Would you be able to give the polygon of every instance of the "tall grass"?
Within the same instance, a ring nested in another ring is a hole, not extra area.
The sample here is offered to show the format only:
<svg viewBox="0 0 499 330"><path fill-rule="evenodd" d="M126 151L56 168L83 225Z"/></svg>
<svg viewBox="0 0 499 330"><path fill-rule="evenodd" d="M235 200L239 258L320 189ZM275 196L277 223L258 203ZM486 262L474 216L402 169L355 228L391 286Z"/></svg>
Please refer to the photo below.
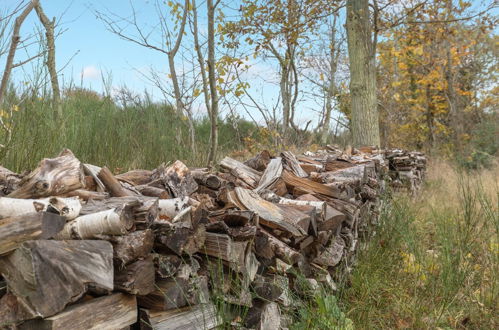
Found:
<svg viewBox="0 0 499 330"><path fill-rule="evenodd" d="M12 139L5 149L0 149L0 164L15 171L21 171L35 167L39 160L45 157L53 157L64 148L70 148L81 161L108 167L116 171L134 168L153 168L164 162L180 159L192 166L204 165L209 143L209 121L201 118L195 122L196 142L196 153L190 146L187 119L175 113L170 105L150 102L146 99L137 99L126 105L119 106L109 98L102 97L90 91L78 90L66 95L63 102L63 117L56 119L49 103L41 98L35 97L22 101L19 106L19 111L15 111L9 120L13 125ZM260 128L250 122L237 118L221 120L219 130L220 156L245 147L245 139L261 139ZM0 139L4 138L0 130Z"/></svg>
<svg viewBox="0 0 499 330"><path fill-rule="evenodd" d="M433 162L430 167L426 187L415 200L403 195L394 197L390 207L385 210L380 227L376 228L377 232L364 251L360 252L358 262L350 280L351 284L340 292L340 305L358 329L420 329L453 328L490 329L499 328L498 311L499 232L498 183L497 168L465 174L460 172L445 162Z"/></svg>

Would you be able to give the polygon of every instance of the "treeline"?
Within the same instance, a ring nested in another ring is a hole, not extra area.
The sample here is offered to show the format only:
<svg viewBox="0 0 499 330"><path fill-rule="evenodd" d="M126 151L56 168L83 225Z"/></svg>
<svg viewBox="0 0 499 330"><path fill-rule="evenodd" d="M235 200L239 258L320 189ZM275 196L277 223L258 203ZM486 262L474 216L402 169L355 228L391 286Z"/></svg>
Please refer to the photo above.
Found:
<svg viewBox="0 0 499 330"><path fill-rule="evenodd" d="M271 146L288 146L297 142L325 144L341 138L354 145L415 148L447 155L456 155L469 167L484 165L499 149L495 136L499 127L496 106L499 102L497 79L498 65L495 2L436 0L353 0L339 1L295 0L242 0L236 4L223 0L199 2L189 0L164 2L159 0L140 4L129 2L129 15L120 16L111 10L93 8L94 13L104 28L125 41L143 47L145 52L157 52L164 56L165 70L153 68L142 76L163 93L163 103L170 105L163 116L177 118L181 122L172 126L167 139L184 148L211 165L227 144L236 142L259 143L252 134L236 138L223 132L227 124L246 118L255 131L263 130ZM45 114L61 124L61 116L68 120L80 110L69 106L69 114L61 114L68 103L59 90L72 90L67 86L59 87L55 59L56 45L50 35L59 35L56 21L47 21L39 0L30 0L7 12L0 22L0 58L7 58L1 86L6 86L11 71L31 61L39 61L39 69L29 83L30 98L17 90L17 97L7 97L8 88L0 87L2 153L16 145L16 129L37 123L16 123L14 111L26 112L16 117L31 119L29 99L39 95L44 83L52 89L46 96ZM30 37L18 39L18 26L34 7L46 32L38 34L37 43ZM125 133L124 145L133 145L135 136ZM18 58L15 49L27 50L27 58ZM96 131L101 123L93 121L87 131ZM172 121L161 117L161 124L168 128ZM159 124L155 122L141 130L151 130ZM148 107L163 107L148 101ZM140 12L149 5L148 15ZM200 121L200 112L207 118ZM152 135L162 136L162 130ZM41 45L33 50L32 44Z"/></svg>

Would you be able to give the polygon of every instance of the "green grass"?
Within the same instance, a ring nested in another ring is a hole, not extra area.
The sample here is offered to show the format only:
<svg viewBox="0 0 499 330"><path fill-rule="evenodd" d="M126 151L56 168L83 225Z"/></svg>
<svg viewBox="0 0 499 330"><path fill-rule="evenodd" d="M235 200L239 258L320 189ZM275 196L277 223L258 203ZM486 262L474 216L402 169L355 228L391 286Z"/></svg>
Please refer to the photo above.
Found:
<svg viewBox="0 0 499 330"><path fill-rule="evenodd" d="M154 168L163 162L173 161L179 159L191 166L200 166L205 165L208 151L210 126L208 119L202 118L195 121L196 143L197 151L193 151L190 144L187 120L174 112L171 106L139 99L125 107L117 105L109 99L87 91L68 92L62 103L63 117L56 119L49 102L37 97L31 97L21 102L14 98L3 108L10 108L16 105L20 109L4 120L12 125L12 139L7 145L5 132L0 129L0 144L5 144L7 148L0 148L0 164L14 171L21 171L33 168L42 158L55 156L65 147L71 149L80 160L100 166L107 166L114 171L118 171L136 168ZM239 118L220 119L219 130L219 155L224 155L246 147L246 141L258 141L264 143L266 138L261 134L262 129L251 123Z"/></svg>
<svg viewBox="0 0 499 330"><path fill-rule="evenodd" d="M350 284L341 291L339 296L340 306L357 329L433 329L442 328L491 329L499 327L498 312L498 279L499 262L498 229L499 223L497 173L493 171L485 171L468 174L458 173L445 163L434 163L431 167L426 187L415 201L404 195L395 196L390 207L384 210L381 225L365 250L360 252L358 262L350 280Z"/></svg>

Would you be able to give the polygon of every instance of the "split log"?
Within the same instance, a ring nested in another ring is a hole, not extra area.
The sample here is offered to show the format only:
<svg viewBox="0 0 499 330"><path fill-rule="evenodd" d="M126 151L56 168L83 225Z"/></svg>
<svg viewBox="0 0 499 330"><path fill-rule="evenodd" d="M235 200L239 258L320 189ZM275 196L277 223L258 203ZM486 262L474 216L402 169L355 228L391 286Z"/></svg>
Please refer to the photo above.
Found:
<svg viewBox="0 0 499 330"><path fill-rule="evenodd" d="M91 164L83 164L83 169L84 173L92 178L95 186L95 190L98 192L105 192L106 188L103 182L99 179L98 175L102 168Z"/></svg>
<svg viewBox="0 0 499 330"><path fill-rule="evenodd" d="M120 293L116 293L112 295L92 299L70 306L62 312L58 314L42 320L34 320L26 322L20 326L20 330L47 330L70 329L74 330L101 329L122 329L135 323L137 319L137 305L135 296L128 295Z"/></svg>
<svg viewBox="0 0 499 330"><path fill-rule="evenodd" d="M128 182L134 185L145 185L152 181L152 177L153 171L147 170L142 170L138 169L140 170L133 170L120 174L116 175L115 178L121 181L123 181Z"/></svg>
<svg viewBox="0 0 499 330"><path fill-rule="evenodd" d="M191 171L193 177L198 184L215 190L220 188L222 185L223 180L219 177L217 175L211 174L208 172L203 171L199 170L195 170Z"/></svg>
<svg viewBox="0 0 499 330"><path fill-rule="evenodd" d="M266 189L272 190L280 179L283 171L282 161L280 157L271 160L263 173L256 189L255 188L256 193Z"/></svg>
<svg viewBox="0 0 499 330"><path fill-rule="evenodd" d="M234 241L227 235L207 232L204 247L202 248L202 252L210 256L226 261L233 270L240 271L246 270L245 263L246 253L248 245L248 241Z"/></svg>
<svg viewBox="0 0 499 330"><path fill-rule="evenodd" d="M52 238L60 232L67 221L62 217L51 213L41 212L39 213L34 213L16 217L5 218L0 220L0 255L6 254L16 249L24 242L36 239L47 239Z"/></svg>
<svg viewBox="0 0 499 330"><path fill-rule="evenodd" d="M345 242L340 236L336 236L331 242L329 246L318 256L315 258L313 262L320 265L328 267L332 267L337 265L341 261L343 256L343 252L345 248Z"/></svg>
<svg viewBox="0 0 499 330"><path fill-rule="evenodd" d="M162 224L155 229L155 243L154 245L155 249L166 250L171 251L180 256L185 255L191 255L199 251L204 245L206 234L204 225L200 225L193 228L183 226L181 223L173 225L167 222Z"/></svg>
<svg viewBox="0 0 499 330"><path fill-rule="evenodd" d="M347 160L340 159L336 159L333 157L329 157L326 161L324 168L325 172L335 171L351 167L356 166L356 164L354 164Z"/></svg>
<svg viewBox="0 0 499 330"><path fill-rule="evenodd" d="M253 328L257 330L276 329L280 329L281 314L277 303L271 302L257 301L253 306L248 312L245 317L245 325L249 328Z"/></svg>
<svg viewBox="0 0 499 330"><path fill-rule="evenodd" d="M208 302L208 286L207 278L203 276L198 277L187 280L183 278L175 278L156 281L156 290L144 296L138 296L138 305L142 307L154 310L163 311L180 308L189 305L194 305Z"/></svg>
<svg viewBox="0 0 499 330"><path fill-rule="evenodd" d="M129 209L125 207L119 207L112 209L81 216L67 223L61 232L57 235L57 239L61 239L65 240L70 239L86 239L99 238L100 235L123 235L129 232L133 228L134 224L133 217Z"/></svg>
<svg viewBox="0 0 499 330"><path fill-rule="evenodd" d="M25 305L31 316L30 318L51 316L63 310L67 304L77 301L90 288L100 290L113 290L113 282L112 245L105 241L64 241L38 240L25 242L15 251L9 255L0 259L0 272L7 282L10 291Z"/></svg>
<svg viewBox="0 0 499 330"><path fill-rule="evenodd" d="M145 185L138 185L140 186L135 186L135 187L142 195L152 197L157 197L160 199L166 199L171 198L171 197L167 190L151 186Z"/></svg>
<svg viewBox="0 0 499 330"><path fill-rule="evenodd" d="M8 291L6 294L0 297L0 329L17 329L16 325L22 320L33 318L32 314L25 306L15 295Z"/></svg>
<svg viewBox="0 0 499 330"><path fill-rule="evenodd" d="M310 221L309 217L305 217L299 212L292 212L278 205L269 202L263 199L254 192L237 186L233 192L229 194L231 201L241 209L251 210L258 215L260 224L264 225L270 228L281 230L292 236L301 236L306 235Z"/></svg>
<svg viewBox="0 0 499 330"><path fill-rule="evenodd" d="M98 174L98 177L103 183L107 189L113 197L117 197L136 196L133 193L123 188L120 182L118 181L107 167L102 167Z"/></svg>
<svg viewBox="0 0 499 330"><path fill-rule="evenodd" d="M318 194L323 195L334 198L340 198L340 191L339 191L333 187L330 187L320 183L316 182L310 180L305 178L301 178L288 171L284 171L282 177L287 186L294 188L294 189L305 193Z"/></svg>
<svg viewBox="0 0 499 330"><path fill-rule="evenodd" d="M185 164L178 160L166 169L164 164L154 170L151 177L152 181L149 185L167 189L171 192L171 196L176 197L186 197L193 193L197 190L198 186L191 173Z"/></svg>
<svg viewBox="0 0 499 330"><path fill-rule="evenodd" d="M69 220L76 218L79 214L82 207L80 201L76 198L67 198L53 197L42 199L23 199L4 197L0 197L0 219L8 217L19 216L39 212L48 212L60 215Z"/></svg>
<svg viewBox="0 0 499 330"><path fill-rule="evenodd" d="M81 199L86 201L91 200L101 200L106 199L110 197L109 193L105 192L100 192L82 189L77 189L72 191L62 195L62 196L67 197L77 197Z"/></svg>
<svg viewBox="0 0 499 330"><path fill-rule="evenodd" d="M281 153L282 160L284 165L288 171L292 172L295 176L302 178L304 178L308 177L308 175L301 167L298 161L294 155L294 154L288 151L285 151Z"/></svg>
<svg viewBox="0 0 499 330"><path fill-rule="evenodd" d="M22 178L22 176L7 169L1 166L0 167L0 196L9 194L13 191L17 189Z"/></svg>
<svg viewBox="0 0 499 330"><path fill-rule="evenodd" d="M326 203L325 208L325 213L323 218L317 222L317 231L329 231L336 232L336 230L346 219L346 215ZM325 203L325 202L310 194L304 194L306 195L299 196L296 201L309 201L315 203Z"/></svg>
<svg viewBox="0 0 499 330"><path fill-rule="evenodd" d="M113 256L114 264L119 267L122 267L137 259L146 257L151 251L153 247L154 237L152 230L148 229L146 230L136 231L123 236L113 236L110 240L113 246Z"/></svg>
<svg viewBox="0 0 499 330"><path fill-rule="evenodd" d="M114 278L114 290L121 291L135 295L147 295L155 290L155 270L152 256L148 256L146 259L138 260L124 267L123 269L119 268L115 271Z"/></svg>
<svg viewBox="0 0 499 330"><path fill-rule="evenodd" d="M268 150L264 150L255 156L255 157L251 158L244 162L244 164L258 171L264 171L271 160L271 156L269 151Z"/></svg>
<svg viewBox="0 0 499 330"><path fill-rule="evenodd" d="M257 279L252 283L252 287L258 299L272 302L277 300L283 294L284 288L279 281L275 281L274 277L266 276L267 277L261 276L257 276Z"/></svg>
<svg viewBox="0 0 499 330"><path fill-rule="evenodd" d="M275 257L279 258L292 265L297 263L302 260L303 260L303 256L297 251L293 249L280 240L275 237L263 229L259 228L257 233L257 237L255 241L255 251L256 255L264 258L271 259Z"/></svg>
<svg viewBox="0 0 499 330"><path fill-rule="evenodd" d="M210 303L208 304L202 304L169 311L156 311L144 309L140 309L139 314L139 326L140 330L167 330L190 329L214 329L219 327L222 323L216 311L215 306Z"/></svg>
<svg viewBox="0 0 499 330"><path fill-rule="evenodd" d="M71 191L77 189L84 187L84 175L81 163L73 154L70 150L65 149L55 158L42 160L36 169L22 179L20 183L20 187L7 196L14 198L36 198L60 195Z"/></svg>
<svg viewBox="0 0 499 330"><path fill-rule="evenodd" d="M221 167L227 170L236 177L241 180L251 188L255 188L257 187L261 177L261 173L258 171L240 162L229 157L225 157L220 163Z"/></svg>

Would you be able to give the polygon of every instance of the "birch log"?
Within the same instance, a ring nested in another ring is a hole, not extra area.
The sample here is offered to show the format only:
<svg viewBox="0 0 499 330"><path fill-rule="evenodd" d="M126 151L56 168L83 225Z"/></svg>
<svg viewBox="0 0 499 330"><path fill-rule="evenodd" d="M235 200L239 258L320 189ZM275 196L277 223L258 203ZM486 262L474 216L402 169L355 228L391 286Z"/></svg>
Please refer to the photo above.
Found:
<svg viewBox="0 0 499 330"><path fill-rule="evenodd" d="M41 212L48 212L57 214L62 216L68 220L71 220L77 217L82 207L78 198L66 198L54 197L42 199L23 199L4 197L0 197L0 219L8 217L19 216L32 213Z"/></svg>
<svg viewBox="0 0 499 330"><path fill-rule="evenodd" d="M124 235L133 228L134 223L133 218L130 212L127 208L118 207L116 208L86 215L80 216L66 224L62 231L57 235L57 239L61 239L65 240L72 239L86 239L97 238L101 235Z"/></svg>

